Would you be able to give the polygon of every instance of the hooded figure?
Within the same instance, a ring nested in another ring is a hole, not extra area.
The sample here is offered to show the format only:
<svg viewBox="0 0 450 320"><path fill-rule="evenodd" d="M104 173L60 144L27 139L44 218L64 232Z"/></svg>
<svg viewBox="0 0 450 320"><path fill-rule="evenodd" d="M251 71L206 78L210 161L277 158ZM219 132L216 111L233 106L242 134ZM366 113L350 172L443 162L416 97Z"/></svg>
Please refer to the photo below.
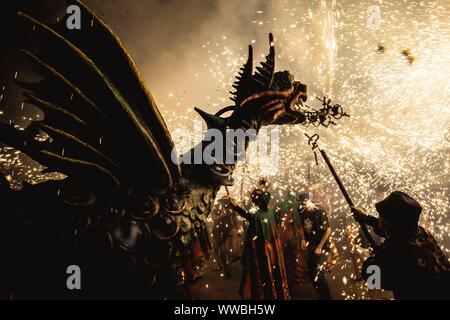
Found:
<svg viewBox="0 0 450 320"><path fill-rule="evenodd" d="M273 211L269 208L269 203L271 199L271 193L259 189L255 189L252 194L252 202L256 205L257 209L255 215L238 206L234 206L235 211L249 222L242 260L243 266L243 271L239 293L243 299L262 299L266 300L281 299L290 299L282 249L277 229Z"/></svg>
<svg viewBox="0 0 450 320"><path fill-rule="evenodd" d="M362 277L367 280L373 273L373 266L378 266L380 273L380 284L382 289L392 290L396 299L450 299L450 264L447 258L432 235L418 224L422 208L418 202L404 192L396 191L375 205L379 214L379 218L368 216L362 209L354 208L352 210L357 220L373 227L375 232L386 239L378 250L363 263Z"/></svg>

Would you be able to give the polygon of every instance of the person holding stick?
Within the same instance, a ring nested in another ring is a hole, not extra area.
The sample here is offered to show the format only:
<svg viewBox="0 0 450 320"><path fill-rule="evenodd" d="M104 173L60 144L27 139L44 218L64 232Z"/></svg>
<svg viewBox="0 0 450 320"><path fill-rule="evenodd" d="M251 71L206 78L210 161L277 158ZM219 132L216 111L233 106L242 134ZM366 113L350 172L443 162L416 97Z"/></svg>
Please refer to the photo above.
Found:
<svg viewBox="0 0 450 320"><path fill-rule="evenodd" d="M399 300L424 299L450 299L450 265L449 261L430 232L419 225L419 218L422 211L421 205L406 193L399 191L394 191L383 200L374 204L379 214L379 219L368 215L365 211L353 206L351 210L355 218L359 223L371 226L378 235L386 239L363 264L362 277L367 281L372 274L373 266L379 267L381 289L392 290L395 298Z"/></svg>

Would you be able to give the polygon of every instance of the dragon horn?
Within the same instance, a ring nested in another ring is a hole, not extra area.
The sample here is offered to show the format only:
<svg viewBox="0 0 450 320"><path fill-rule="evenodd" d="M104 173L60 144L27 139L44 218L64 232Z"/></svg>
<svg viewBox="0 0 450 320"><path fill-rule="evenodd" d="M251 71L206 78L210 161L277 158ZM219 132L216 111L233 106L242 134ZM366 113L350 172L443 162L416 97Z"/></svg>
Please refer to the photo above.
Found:
<svg viewBox="0 0 450 320"><path fill-rule="evenodd" d="M196 107L194 107L194 109L205 121L208 129L212 128L216 128L219 129L224 127L225 125L225 119L208 113Z"/></svg>

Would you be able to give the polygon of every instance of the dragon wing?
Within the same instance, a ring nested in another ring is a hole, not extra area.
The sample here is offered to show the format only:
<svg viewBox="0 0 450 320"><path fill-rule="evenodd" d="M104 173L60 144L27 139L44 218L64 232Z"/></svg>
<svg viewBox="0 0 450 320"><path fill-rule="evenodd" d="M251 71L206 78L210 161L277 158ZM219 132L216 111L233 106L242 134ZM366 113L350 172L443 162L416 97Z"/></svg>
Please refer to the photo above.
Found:
<svg viewBox="0 0 450 320"><path fill-rule="evenodd" d="M22 48L21 53L32 62L34 71L43 77L41 81L33 83L25 82L18 82L25 90L25 102L33 104L43 110L45 117L44 121L34 122L25 130L19 131L10 126L0 125L0 142L14 147L32 157L50 170L59 172L76 179L89 177L90 183L123 187L160 189L173 185L178 181L181 175L179 166L170 160L174 144L154 100L145 85L133 61L115 34L80 1L68 1L68 5L74 4L80 7L82 23L80 30L69 30L66 26L67 15L54 25L47 25L24 12L18 12L18 17L30 24L33 31L39 38L40 47L37 54ZM51 138L45 139L36 139L36 133L45 133Z"/></svg>

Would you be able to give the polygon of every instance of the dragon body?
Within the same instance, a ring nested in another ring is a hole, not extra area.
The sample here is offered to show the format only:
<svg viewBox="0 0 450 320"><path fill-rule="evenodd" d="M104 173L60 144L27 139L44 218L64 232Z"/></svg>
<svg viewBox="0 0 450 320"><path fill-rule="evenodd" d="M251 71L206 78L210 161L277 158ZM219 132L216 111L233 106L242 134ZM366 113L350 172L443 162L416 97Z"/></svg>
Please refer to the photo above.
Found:
<svg viewBox="0 0 450 320"><path fill-rule="evenodd" d="M166 299L187 297L192 274L201 259L207 256L210 246L204 222L212 208L217 193L221 186L233 184L232 174L236 164L217 161L211 164L185 164L172 161L171 155L174 145L164 122L132 59L113 32L82 3L76 0L67 2L81 7L83 20L81 30L67 30L64 18L54 25L47 25L25 13L19 12L18 18L29 24L40 43L38 53L23 48L22 53L43 80L35 83L18 82L24 89L24 100L44 110L45 118L20 131L9 125L0 124L0 142L23 152L46 167L47 171L63 173L67 178L33 185L24 182L21 191L11 190L5 178L0 179L0 196L4 220L2 234L8 240L3 242L6 263L2 264L1 293L9 298L137 298ZM275 49L270 35L270 51L265 61L253 72L252 48L249 46L249 57L234 85L236 91L231 94L234 104L213 115L198 110L208 126L224 132L228 129L253 129L257 132L263 125L304 123L306 119L299 106L306 100L306 86L295 80L288 71L275 73ZM82 290L67 290L67 268L71 265L78 265L82 273ZM207 146L210 141L201 141L201 146ZM45 139L35 138L44 135Z"/></svg>

